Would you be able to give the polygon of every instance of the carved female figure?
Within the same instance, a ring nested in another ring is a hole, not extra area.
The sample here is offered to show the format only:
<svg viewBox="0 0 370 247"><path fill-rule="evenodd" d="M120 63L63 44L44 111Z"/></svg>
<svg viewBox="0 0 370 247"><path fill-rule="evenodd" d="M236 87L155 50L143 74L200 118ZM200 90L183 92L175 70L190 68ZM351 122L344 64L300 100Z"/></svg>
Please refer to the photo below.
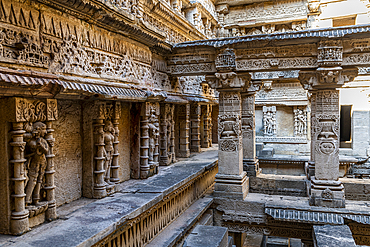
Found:
<svg viewBox="0 0 370 247"><path fill-rule="evenodd" d="M104 161L105 178L105 182L109 184L113 184L110 181L110 170L113 159L114 146L113 146L115 131L113 124L109 121L108 120L105 124L103 138L104 136L104 145L105 143L104 149L105 163Z"/></svg>
<svg viewBox="0 0 370 247"><path fill-rule="evenodd" d="M44 138L47 133L46 126L43 122L34 122L32 128L32 133L25 133L24 137L27 144L26 148L30 153L26 155L27 161L25 165L28 170L28 181L26 187L26 206L33 202L36 206L39 202L40 198L40 192L41 186L43 182L44 175L47 164L46 155L49 149L49 144Z"/></svg>

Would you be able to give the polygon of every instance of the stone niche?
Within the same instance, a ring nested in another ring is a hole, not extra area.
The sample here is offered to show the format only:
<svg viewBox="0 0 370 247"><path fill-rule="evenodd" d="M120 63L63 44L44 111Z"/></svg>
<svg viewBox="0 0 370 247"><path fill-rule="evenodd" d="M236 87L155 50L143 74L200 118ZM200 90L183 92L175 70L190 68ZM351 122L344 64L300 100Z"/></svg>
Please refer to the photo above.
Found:
<svg viewBox="0 0 370 247"><path fill-rule="evenodd" d="M0 226L0 233L19 235L29 230L29 228L42 223L46 220L52 220L57 218L56 207L54 179L54 156L53 149L55 141L53 134L54 133L53 124L58 118L57 100L53 99L35 99L15 98L1 99L0 118L1 134L3 137L1 144L1 163L2 168L0 172L0 194L2 201L0 204L0 221L4 223Z"/></svg>
<svg viewBox="0 0 370 247"><path fill-rule="evenodd" d="M119 137L120 135L119 124L122 111L120 102L112 102L94 101L92 102L85 102L83 113L83 132L84 130L83 143L84 150L83 155L83 196L91 198L102 198L115 192L116 185L120 182L120 166L119 159L120 155L119 150L120 144Z"/></svg>
<svg viewBox="0 0 370 247"><path fill-rule="evenodd" d="M310 131L309 110L307 92L302 88L300 84L296 82L274 81L265 81L262 88L256 95L256 143L263 143L267 147L274 148L276 154L297 155L306 155L309 153L310 145L309 141L310 137Z"/></svg>

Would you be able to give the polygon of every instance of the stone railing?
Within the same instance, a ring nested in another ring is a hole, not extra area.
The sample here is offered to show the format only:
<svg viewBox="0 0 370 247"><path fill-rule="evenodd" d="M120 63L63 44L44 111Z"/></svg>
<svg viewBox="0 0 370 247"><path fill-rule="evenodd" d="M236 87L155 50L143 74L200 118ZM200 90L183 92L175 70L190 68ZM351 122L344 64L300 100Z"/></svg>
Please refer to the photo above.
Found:
<svg viewBox="0 0 370 247"><path fill-rule="evenodd" d="M93 246L115 246L134 247L144 246L152 240L165 228L179 216L198 199L207 192L208 189L213 186L215 177L218 170L218 166L217 161L210 165L208 170L207 170L188 182L164 197L163 199L136 217L129 219L116 227L116 231L110 235L98 242Z"/></svg>

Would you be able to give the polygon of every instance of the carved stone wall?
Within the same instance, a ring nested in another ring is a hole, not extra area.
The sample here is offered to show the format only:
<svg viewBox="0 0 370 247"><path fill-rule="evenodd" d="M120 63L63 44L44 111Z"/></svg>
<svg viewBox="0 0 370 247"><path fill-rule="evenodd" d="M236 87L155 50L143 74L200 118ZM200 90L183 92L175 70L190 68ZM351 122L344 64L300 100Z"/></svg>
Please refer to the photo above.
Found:
<svg viewBox="0 0 370 247"><path fill-rule="evenodd" d="M140 135L140 178L146 178L155 174L158 173L159 159L159 148L160 128L159 123L160 107L159 103L155 102L146 102L143 106L141 111L140 130L141 128Z"/></svg>

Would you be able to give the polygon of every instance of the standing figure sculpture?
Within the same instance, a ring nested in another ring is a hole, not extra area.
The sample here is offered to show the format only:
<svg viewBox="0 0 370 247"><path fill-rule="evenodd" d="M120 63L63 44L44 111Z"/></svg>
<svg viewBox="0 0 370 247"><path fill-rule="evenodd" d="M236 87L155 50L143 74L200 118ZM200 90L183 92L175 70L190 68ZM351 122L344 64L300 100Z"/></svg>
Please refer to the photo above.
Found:
<svg viewBox="0 0 370 247"><path fill-rule="evenodd" d="M104 179L107 184L113 184L110 180L111 167L113 159L114 147L113 142L114 144L115 131L114 127L111 121L107 121L105 124L103 138L104 136L104 145L105 143L104 149L104 153L105 159L104 166L105 174Z"/></svg>
<svg viewBox="0 0 370 247"><path fill-rule="evenodd" d="M271 112L268 112L265 114L264 121L265 135L273 135L273 117Z"/></svg>
<svg viewBox="0 0 370 247"><path fill-rule="evenodd" d="M25 201L27 206L33 202L36 206L40 200L40 191L43 183L44 175L47 164L46 154L48 153L49 148L49 144L44 138L47 133L46 126L43 122L35 122L32 126L28 126L31 132L25 133L25 140L27 144L26 149L28 153L26 156L27 160L25 166L27 170L27 174L28 178L26 182L27 183L25 191L26 191L26 197Z"/></svg>
<svg viewBox="0 0 370 247"><path fill-rule="evenodd" d="M306 119L303 111L299 109L298 110L297 117L298 123L298 127L297 129L298 135L303 135L305 134L306 126Z"/></svg>

